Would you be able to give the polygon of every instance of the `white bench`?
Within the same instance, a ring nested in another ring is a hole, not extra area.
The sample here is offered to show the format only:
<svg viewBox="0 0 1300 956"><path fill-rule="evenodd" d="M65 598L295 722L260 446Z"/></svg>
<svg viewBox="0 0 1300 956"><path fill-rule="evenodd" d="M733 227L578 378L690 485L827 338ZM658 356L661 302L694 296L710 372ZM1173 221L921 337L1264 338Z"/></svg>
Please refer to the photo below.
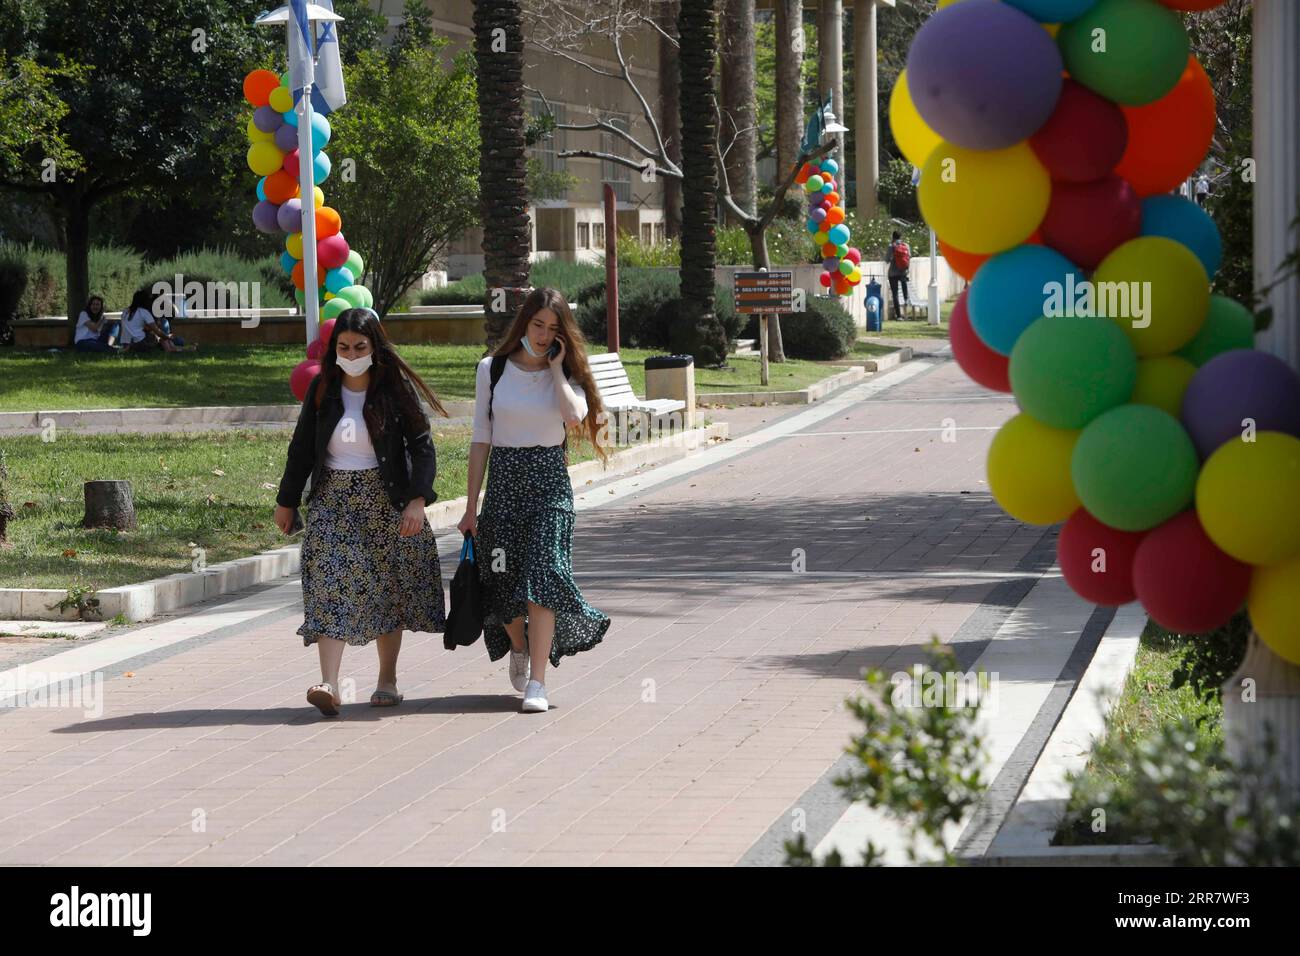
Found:
<svg viewBox="0 0 1300 956"><path fill-rule="evenodd" d="M670 399L641 399L634 394L626 371L617 352L588 355L588 363L605 409L618 418L620 429L625 428L625 418L628 411L646 414L653 420L676 411L685 410L685 401Z"/></svg>

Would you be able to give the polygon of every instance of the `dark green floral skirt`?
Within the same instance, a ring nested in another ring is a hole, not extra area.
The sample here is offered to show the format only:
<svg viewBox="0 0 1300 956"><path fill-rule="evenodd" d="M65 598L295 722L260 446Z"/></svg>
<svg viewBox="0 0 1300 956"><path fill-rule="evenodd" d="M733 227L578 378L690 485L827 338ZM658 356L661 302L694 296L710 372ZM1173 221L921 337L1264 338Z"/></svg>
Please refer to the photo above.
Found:
<svg viewBox="0 0 1300 956"><path fill-rule="evenodd" d="M557 667L562 657L582 652L600 643L612 620L585 602L572 576L571 539L575 518L572 488L561 445L520 447L493 446L489 454L487 485L477 526L476 553L484 599L484 641L492 661L503 657L511 647L504 624L526 614L528 601L555 611L555 634L549 659Z"/></svg>
<svg viewBox="0 0 1300 956"><path fill-rule="evenodd" d="M399 534L402 511L390 503L379 468L353 471L326 469L318 492L310 499L301 553L301 575L304 604L304 623L297 631L307 646L326 636L354 645L363 645L392 630L439 633L445 630L444 596L437 545L427 518L418 534L404 537Z"/></svg>

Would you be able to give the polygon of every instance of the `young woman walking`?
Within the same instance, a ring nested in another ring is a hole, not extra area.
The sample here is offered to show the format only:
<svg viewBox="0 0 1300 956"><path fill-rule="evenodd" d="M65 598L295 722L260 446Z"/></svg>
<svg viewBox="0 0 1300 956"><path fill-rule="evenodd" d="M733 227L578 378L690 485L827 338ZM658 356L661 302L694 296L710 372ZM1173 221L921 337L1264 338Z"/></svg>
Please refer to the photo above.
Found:
<svg viewBox="0 0 1300 956"><path fill-rule="evenodd" d="M289 450L277 497L274 522L286 534L291 533L305 482L311 477L307 523L300 557L305 621L298 631L306 645L318 643L322 681L308 689L307 700L327 716L338 715L338 676L344 645L378 643L379 684L370 699L371 706L395 706L404 699L397 686L397 662L404 630L441 633L445 628L444 597L436 541L423 509L434 500L436 461L429 425L416 391L442 416L448 415L432 391L394 351L376 314L370 309L349 309L338 316L318 374L309 384Z"/></svg>
<svg viewBox="0 0 1300 956"><path fill-rule="evenodd" d="M603 461L607 455L600 426L605 413L585 355L584 340L561 293L543 287L529 293L500 346L477 366L475 413L468 472L468 504L458 529L476 535L475 552L484 594L485 640L491 661L510 654L509 675L515 689L524 693L522 712L544 712L550 708L544 684L546 663L558 666L561 657L589 649L601 641L612 619L585 602L572 576L571 539L574 522L573 491L567 469L566 432L585 430ZM486 465L487 483L481 515L476 513ZM493 364L500 374L493 388Z"/></svg>

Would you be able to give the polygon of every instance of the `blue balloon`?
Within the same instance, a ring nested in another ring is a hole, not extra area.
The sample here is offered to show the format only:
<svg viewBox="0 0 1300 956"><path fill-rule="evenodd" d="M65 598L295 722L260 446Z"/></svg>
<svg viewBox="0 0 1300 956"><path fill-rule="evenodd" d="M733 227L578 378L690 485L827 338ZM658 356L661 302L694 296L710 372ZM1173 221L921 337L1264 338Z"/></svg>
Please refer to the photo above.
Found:
<svg viewBox="0 0 1300 956"><path fill-rule="evenodd" d="M820 168L827 174L833 176L839 171L838 163L832 158L827 157L821 161Z"/></svg>
<svg viewBox="0 0 1300 956"><path fill-rule="evenodd" d="M828 241L836 245L840 245L846 243L850 236L850 230L842 222L832 227L828 231Z"/></svg>
<svg viewBox="0 0 1300 956"><path fill-rule="evenodd" d="M1042 23L1061 23L1076 19L1086 13L1096 4L1097 0L1004 0L1009 5L1015 7Z"/></svg>
<svg viewBox="0 0 1300 956"><path fill-rule="evenodd" d="M283 270L286 274L291 274L294 268L297 264L299 260L294 257L286 250L280 254L280 263Z"/></svg>
<svg viewBox="0 0 1300 956"><path fill-rule="evenodd" d="M264 176L259 179L257 184L256 191L257 196L260 201L268 201L265 191L265 187L266 177Z"/></svg>
<svg viewBox="0 0 1300 956"><path fill-rule="evenodd" d="M296 127L298 124L298 117L294 109L281 114L286 124Z"/></svg>
<svg viewBox="0 0 1300 956"><path fill-rule="evenodd" d="M1079 288L1085 280L1084 273L1058 252L1043 246L1025 244L994 256L980 267L970 285L967 305L971 324L980 340L995 352L1009 356L1018 338L1029 325L1044 315L1051 283L1058 284L1066 301L1073 301L1067 294L1071 288Z"/></svg>
<svg viewBox="0 0 1300 956"><path fill-rule="evenodd" d="M355 278L351 270L345 266L342 266L327 270L325 277L325 288L336 295L343 289L355 284Z"/></svg>
<svg viewBox="0 0 1300 956"><path fill-rule="evenodd" d="M1142 204L1142 216L1141 235L1165 237L1181 243L1193 252L1201 262L1210 278L1214 277L1222 262L1223 248L1219 230L1212 218L1196 203L1178 196L1163 194L1147 198Z"/></svg>
<svg viewBox="0 0 1300 956"><path fill-rule="evenodd" d="M315 185L320 185L327 179L330 173L332 166L331 162L327 154L323 152L318 152L313 157L313 181Z"/></svg>
<svg viewBox="0 0 1300 956"><path fill-rule="evenodd" d="M319 113L313 113L311 124L312 132L313 152L317 152L328 144L332 134L331 126L327 118Z"/></svg>
<svg viewBox="0 0 1300 956"><path fill-rule="evenodd" d="M820 230L820 224L815 220L810 218L806 222L806 228L810 234L814 234Z"/></svg>

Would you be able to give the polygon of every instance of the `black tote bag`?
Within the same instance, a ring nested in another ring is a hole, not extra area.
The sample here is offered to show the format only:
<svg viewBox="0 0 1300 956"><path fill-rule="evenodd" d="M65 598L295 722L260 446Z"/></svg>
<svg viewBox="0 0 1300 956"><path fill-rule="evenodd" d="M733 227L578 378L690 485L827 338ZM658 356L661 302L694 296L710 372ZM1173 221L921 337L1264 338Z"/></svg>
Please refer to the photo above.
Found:
<svg viewBox="0 0 1300 956"><path fill-rule="evenodd" d="M472 535L465 531L459 563L450 587L450 611L446 621L444 636L444 647L450 651L459 646L470 646L478 640L483 630L483 600Z"/></svg>

